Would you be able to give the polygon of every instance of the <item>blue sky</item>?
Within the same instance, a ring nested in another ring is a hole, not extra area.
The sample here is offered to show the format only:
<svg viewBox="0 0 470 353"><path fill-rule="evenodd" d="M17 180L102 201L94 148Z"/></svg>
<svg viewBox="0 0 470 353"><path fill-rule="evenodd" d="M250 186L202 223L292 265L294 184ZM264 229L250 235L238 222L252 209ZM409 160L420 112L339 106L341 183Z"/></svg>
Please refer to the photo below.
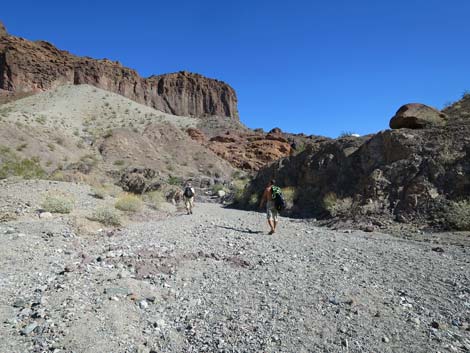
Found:
<svg viewBox="0 0 470 353"><path fill-rule="evenodd" d="M237 1L204 0L160 1L26 1L16 0L3 3L0 18L12 34L30 39L43 39L75 54L117 60L137 70L142 76L187 70L225 81L235 88L238 95L241 120L250 127L269 129L275 126L287 131L335 137L345 131L364 134L386 129L390 118L401 105L410 102L421 102L441 109L446 102L459 99L462 93L470 87L469 66L470 60L470 0L397 0L393 1L351 0L309 1L305 0Z"/></svg>

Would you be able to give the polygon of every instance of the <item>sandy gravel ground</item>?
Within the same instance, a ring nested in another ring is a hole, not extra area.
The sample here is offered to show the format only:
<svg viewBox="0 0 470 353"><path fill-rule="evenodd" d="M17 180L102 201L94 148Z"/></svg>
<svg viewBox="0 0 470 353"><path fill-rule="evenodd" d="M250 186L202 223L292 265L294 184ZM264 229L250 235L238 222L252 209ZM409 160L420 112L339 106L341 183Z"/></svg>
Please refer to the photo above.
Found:
<svg viewBox="0 0 470 353"><path fill-rule="evenodd" d="M66 215L46 220L26 217L0 224L0 352L325 352L470 352L470 264L469 247L457 244L437 246L429 242L409 240L378 233L355 231L337 232L315 227L306 221L282 219L277 234L269 237L263 214L222 208L215 204L198 204L192 217L182 214L170 218L133 223L119 229L100 229L86 235L78 233ZM36 207L33 197L27 207Z"/></svg>

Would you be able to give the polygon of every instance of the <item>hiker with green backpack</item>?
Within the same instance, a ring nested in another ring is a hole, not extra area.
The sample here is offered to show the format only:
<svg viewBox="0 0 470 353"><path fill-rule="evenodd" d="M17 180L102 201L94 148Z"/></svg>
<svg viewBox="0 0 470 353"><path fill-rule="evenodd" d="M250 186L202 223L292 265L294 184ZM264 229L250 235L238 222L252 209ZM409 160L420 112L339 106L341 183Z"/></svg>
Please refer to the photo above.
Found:
<svg viewBox="0 0 470 353"><path fill-rule="evenodd" d="M266 203L266 208L268 224L271 230L267 233L271 235L275 233L278 222L278 213L285 208L285 201L281 192L281 188L275 185L275 180L273 179L268 182L260 202L260 208L261 210Z"/></svg>

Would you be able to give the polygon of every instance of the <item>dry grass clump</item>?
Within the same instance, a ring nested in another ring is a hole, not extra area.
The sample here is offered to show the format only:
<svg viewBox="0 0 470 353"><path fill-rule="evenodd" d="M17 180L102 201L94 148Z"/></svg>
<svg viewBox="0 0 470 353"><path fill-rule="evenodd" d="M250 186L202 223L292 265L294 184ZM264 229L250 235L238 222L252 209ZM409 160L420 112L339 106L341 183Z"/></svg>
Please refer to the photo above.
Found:
<svg viewBox="0 0 470 353"><path fill-rule="evenodd" d="M329 212L332 217L341 216L350 216L353 210L353 202L352 197L340 198L333 192L329 192L324 196L323 201L323 205L325 209Z"/></svg>
<svg viewBox="0 0 470 353"><path fill-rule="evenodd" d="M463 230L470 231L470 200L461 200L463 201L452 202L448 205L445 211L445 217L450 227L457 230Z"/></svg>
<svg viewBox="0 0 470 353"><path fill-rule="evenodd" d="M296 194L296 188L292 186L288 186L290 187L286 187L282 188L282 193L286 202L288 205L292 205L294 201Z"/></svg>
<svg viewBox="0 0 470 353"><path fill-rule="evenodd" d="M103 207L95 210L92 215L88 217L89 220L96 221L106 226L120 226L122 223L119 213L114 209L109 207Z"/></svg>
<svg viewBox="0 0 470 353"><path fill-rule="evenodd" d="M145 202L152 208L157 210L161 208L162 206L166 201L165 197L161 191L153 191L145 194L144 197Z"/></svg>
<svg viewBox="0 0 470 353"><path fill-rule="evenodd" d="M115 208L125 212L135 212L139 211L142 207L143 203L141 199L137 196L132 194L125 194L121 196L120 196L116 202L115 204Z"/></svg>
<svg viewBox="0 0 470 353"><path fill-rule="evenodd" d="M237 203L243 203L243 201L247 199L246 191L246 187L249 181L249 179L241 178L233 180L231 185L232 191L234 195L234 202Z"/></svg>
<svg viewBox="0 0 470 353"><path fill-rule="evenodd" d="M48 194L45 198L41 204L41 208L48 212L55 213L68 214L73 210L75 201L70 197L66 195L60 194Z"/></svg>
<svg viewBox="0 0 470 353"><path fill-rule="evenodd" d="M91 191L91 196L92 196L98 199L105 199L105 198L107 195L107 190L103 187L94 187Z"/></svg>

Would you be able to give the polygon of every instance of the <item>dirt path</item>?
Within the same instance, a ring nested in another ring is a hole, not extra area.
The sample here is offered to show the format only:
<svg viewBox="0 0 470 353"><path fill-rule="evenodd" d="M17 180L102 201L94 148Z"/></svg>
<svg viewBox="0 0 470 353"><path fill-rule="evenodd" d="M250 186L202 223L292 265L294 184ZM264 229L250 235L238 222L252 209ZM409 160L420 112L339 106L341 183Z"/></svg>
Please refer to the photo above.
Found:
<svg viewBox="0 0 470 353"><path fill-rule="evenodd" d="M442 246L443 252L435 251L432 244L401 239L382 234L357 232L341 233L314 227L303 221L282 219L278 235L268 236L263 214L228 209L212 204L198 204L193 216L181 215L158 222L135 223L123 229L85 237L75 234L63 219L0 223L0 352L309 352L466 352L470 350L470 257L468 248L454 245Z"/></svg>

